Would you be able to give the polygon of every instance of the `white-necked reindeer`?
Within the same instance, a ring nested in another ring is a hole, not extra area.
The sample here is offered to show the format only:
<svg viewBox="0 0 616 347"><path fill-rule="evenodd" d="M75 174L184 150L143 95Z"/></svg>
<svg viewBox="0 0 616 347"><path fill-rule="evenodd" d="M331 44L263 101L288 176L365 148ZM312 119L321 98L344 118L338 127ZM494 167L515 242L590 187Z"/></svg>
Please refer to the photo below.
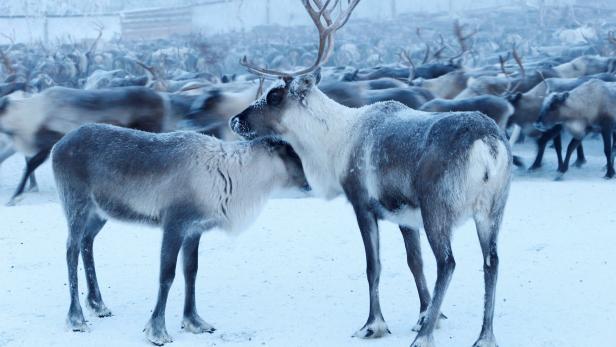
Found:
<svg viewBox="0 0 616 347"><path fill-rule="evenodd" d="M365 246L370 297L370 311L366 324L354 335L363 338L381 337L389 332L381 312L378 290L380 273L378 220L385 219L399 224L405 242L408 264L414 276L420 299L419 332L411 347L433 346L433 331L440 316L440 309L455 266L451 245L451 235L454 227L469 218L474 218L483 254L485 283L485 305L482 331L474 346L493 347L497 345L492 329L498 266L497 240L510 185L512 159L508 141L494 121L477 112L445 113L431 113L416 111L396 102L382 102L360 108L349 108L332 101L316 87L320 77L318 67L326 61L333 48L333 35L347 20L359 0L353 0L334 21L331 16L336 3L302 0L304 5L319 31L320 43L316 61L311 67L292 73L263 69L250 64L245 57L241 63L258 75L283 77L281 83L271 89L259 100L231 120L231 126L239 134L247 138L270 135L279 136L293 147L301 158L307 179L316 194L328 199L344 194L353 206ZM432 299L424 279L418 230L424 227L437 262L437 280Z"/></svg>

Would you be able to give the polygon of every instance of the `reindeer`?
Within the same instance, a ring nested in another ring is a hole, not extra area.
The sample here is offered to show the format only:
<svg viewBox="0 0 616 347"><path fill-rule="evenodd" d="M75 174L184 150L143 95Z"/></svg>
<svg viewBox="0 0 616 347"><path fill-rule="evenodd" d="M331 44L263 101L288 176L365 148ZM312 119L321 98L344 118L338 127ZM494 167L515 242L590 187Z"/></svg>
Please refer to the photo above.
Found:
<svg viewBox="0 0 616 347"><path fill-rule="evenodd" d="M159 94L145 87L135 87L88 91L59 87L54 87L28 98L21 99L6 97L0 99L0 132L11 136L15 149L28 157L25 171L15 192L8 205L16 204L17 198L23 194L28 177L47 159L53 145L71 130L75 129L84 124L93 122L113 124L153 132L173 130L174 124L170 116L169 102Z"/></svg>
<svg viewBox="0 0 616 347"><path fill-rule="evenodd" d="M504 134L494 121L477 112L449 113L429 113L413 110L397 102L382 102L360 108L348 108L330 99L316 87L320 77L318 67L326 62L333 48L334 35L347 21L358 0L352 1L334 20L329 2L302 0L303 4L319 32L319 47L316 60L310 67L291 73L262 68L252 64L245 57L241 62L250 71L264 77L283 77L279 84L273 87L259 100L231 120L232 129L248 139L271 135L278 136L293 147L302 161L307 180L317 195L329 199L344 194L353 206L366 251L367 273L370 296L370 311L366 324L354 335L363 338L377 338L389 333L381 311L378 290L381 268L379 252L378 220L386 219L399 224L406 247L408 264L414 276L420 299L419 332L411 347L433 346L433 331L440 316L441 306L455 266L451 245L451 237L454 226L471 217L475 220L484 260L485 294L484 317L481 334L473 346L497 346L492 327L498 266L497 239L510 186L512 159L509 145ZM419 230L423 225L437 261L437 278L434 295L431 299L425 280L419 245Z"/></svg>
<svg viewBox="0 0 616 347"><path fill-rule="evenodd" d="M558 77L569 78L579 77L607 72L612 73L616 72L616 58L585 55L568 62L557 66L553 69L558 73Z"/></svg>
<svg viewBox="0 0 616 347"><path fill-rule="evenodd" d="M473 111L477 111L482 113L494 120L499 127L504 131L508 123L509 118L514 112L514 108L505 98L492 95L484 95L463 99L455 99L451 100L443 99L434 99L422 105L418 110L430 112L450 112Z"/></svg>
<svg viewBox="0 0 616 347"><path fill-rule="evenodd" d="M432 79L415 78L410 85L423 88L428 90L438 98L447 99L452 99L457 97L461 92L467 88L467 83L470 77L464 70L456 70Z"/></svg>
<svg viewBox="0 0 616 347"><path fill-rule="evenodd" d="M607 82L597 79L592 79L569 92L553 93L547 96L543 104L536 126L541 131L560 123L574 137L567 149L563 166L560 170L557 179L561 179L568 168L570 159L573 152L580 145L582 140L589 131L596 127L600 129L603 138L607 167L606 178L613 178L615 174L614 165L614 159L612 155L614 124L616 124L616 82Z"/></svg>
<svg viewBox="0 0 616 347"><path fill-rule="evenodd" d="M88 330L79 300L77 272L79 253L83 260L88 286L87 306L99 317L111 316L111 312L103 302L97 281L92 250L94 239L109 218L163 227L159 292L156 305L144 331L148 340L157 345L172 342L165 325L165 310L168 293L174 279L178 252L182 249L186 287L184 313L182 328L193 333L210 333L216 330L198 315L195 303L195 282L197 273L199 240L202 233L217 227L230 232L237 232L247 227L256 217L269 197L287 190L308 191L308 187L299 158L287 145L277 140L263 139L247 142L223 142L212 137L192 132L178 132L163 134L154 134L107 125L89 124L69 133L54 146L52 157L53 171L69 229L66 254L71 302L66 323L71 331L82 332Z"/></svg>
<svg viewBox="0 0 616 347"><path fill-rule="evenodd" d="M552 139L558 161L558 167L562 172L564 163L562 157L562 141L561 137L562 125L559 124L537 135L537 130L534 126L539 117L542 106L546 96L551 93L556 93L569 91L592 79L599 79L610 82L616 82L616 76L606 73L595 75L585 76L578 78L546 78L543 83L538 84L536 87L525 93L520 92L511 94L507 97L516 110L510 119L511 123L519 125L526 135L537 138L538 151L535 160L528 170L534 171L541 168L543 155L548 142ZM577 148L577 157L576 161L573 165L579 167L583 165L586 161L581 142Z"/></svg>

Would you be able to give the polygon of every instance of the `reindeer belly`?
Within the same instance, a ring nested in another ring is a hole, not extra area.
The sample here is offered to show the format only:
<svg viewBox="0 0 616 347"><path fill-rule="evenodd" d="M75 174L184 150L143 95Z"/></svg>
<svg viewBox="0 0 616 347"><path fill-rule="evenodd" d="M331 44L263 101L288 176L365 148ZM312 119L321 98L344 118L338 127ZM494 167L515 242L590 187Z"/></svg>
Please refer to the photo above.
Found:
<svg viewBox="0 0 616 347"><path fill-rule="evenodd" d="M399 225L419 229L423 228L423 221L421 213L421 210L418 205L405 199L393 198L382 198L378 200L373 200L372 206L379 219L386 220Z"/></svg>
<svg viewBox="0 0 616 347"><path fill-rule="evenodd" d="M388 211L386 210L383 214L383 219L390 221L390 222L395 223L401 226L406 226L417 230L423 228L423 220L421 214L421 210L418 208L413 208L405 206L395 211Z"/></svg>

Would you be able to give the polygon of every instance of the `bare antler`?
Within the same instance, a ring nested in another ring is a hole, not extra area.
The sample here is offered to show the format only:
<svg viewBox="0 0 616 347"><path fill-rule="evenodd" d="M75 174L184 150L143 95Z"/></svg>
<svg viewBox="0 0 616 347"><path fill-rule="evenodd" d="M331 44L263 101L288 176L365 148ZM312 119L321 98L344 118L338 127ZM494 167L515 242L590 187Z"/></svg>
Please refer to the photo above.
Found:
<svg viewBox="0 0 616 347"><path fill-rule="evenodd" d="M159 73L158 72L153 66L149 66L142 62L136 59L131 58L127 58L132 61L136 64L142 67L149 75L150 76L148 76L151 81L155 83L159 83L160 88L165 89L165 91L168 87L167 82L163 79L161 78ZM154 89L160 89L156 85Z"/></svg>
<svg viewBox="0 0 616 347"><path fill-rule="evenodd" d="M0 59L7 73L10 75L14 74L16 72L11 63L10 59L7 54L9 51L11 47L5 51L0 51Z"/></svg>
<svg viewBox="0 0 616 347"><path fill-rule="evenodd" d="M473 37L474 35L478 33L478 29L476 28L472 31L466 34L464 32L465 26L461 25L457 19L454 23L454 34L460 46L461 52L458 57L470 50L469 43L468 44L469 39ZM451 58L454 59L456 58Z"/></svg>
<svg viewBox="0 0 616 347"><path fill-rule="evenodd" d="M508 52L506 57L499 55L499 61L501 70L505 76L509 77L510 75L510 73L506 71L506 67L505 66L506 62L510 59L510 53Z"/></svg>
<svg viewBox="0 0 616 347"><path fill-rule="evenodd" d="M101 23L95 23L93 24L98 31L98 35L97 37L90 48L86 54L87 57L89 57L94 53L99 42L103 34L103 32L105 28L103 24Z"/></svg>
<svg viewBox="0 0 616 347"><path fill-rule="evenodd" d="M0 50L0 60L2 61L2 65L4 66L6 71L10 74L15 74L16 72L9 57L8 58L8 54L11 50L15 44L15 38L5 34L0 34L3 36L7 38L11 43L4 51Z"/></svg>
<svg viewBox="0 0 616 347"><path fill-rule="evenodd" d="M426 51L424 57L422 61L422 64L425 64L429 62L430 58L431 51L431 47L430 45L426 43Z"/></svg>
<svg viewBox="0 0 616 347"><path fill-rule="evenodd" d="M522 59L517 51L517 49L514 44L514 46L512 50L512 55L516 63L519 67L520 71L520 75L518 78L518 82L512 87L511 79L508 83L508 86L504 92L503 91L503 95L506 95L511 93L519 88L519 87L523 82L526 76L526 72L522 62ZM508 75L504 69L504 61L503 63L503 70L507 76L508 77L510 77L510 73Z"/></svg>
<svg viewBox="0 0 616 347"><path fill-rule="evenodd" d="M616 32L612 31L608 32L608 43L609 41L612 45L616 46Z"/></svg>
<svg viewBox="0 0 616 347"><path fill-rule="evenodd" d="M517 49L515 46L512 51L512 53L513 57L520 69L521 74L521 78L525 78L526 76L526 72L520 56L517 51Z"/></svg>
<svg viewBox="0 0 616 347"><path fill-rule="evenodd" d="M352 12L358 4L360 0L349 0L348 7L344 10L340 9L340 13L334 21L331 16L339 3L339 0L325 0L324 4L321 0L301 0L303 5L317 28L319 35L319 46L316 60L311 66L294 72L285 72L259 67L249 62L245 55L240 61L240 64L246 68L251 72L262 77L293 77L309 73L315 70L326 62L330 57L334 47L334 36L335 32L344 26L349 19Z"/></svg>
<svg viewBox="0 0 616 347"><path fill-rule="evenodd" d="M408 67L409 67L409 74L408 81L410 82L414 80L415 75L416 71L416 67L408 51L404 50L400 52L400 56L404 64Z"/></svg>
<svg viewBox="0 0 616 347"><path fill-rule="evenodd" d="M443 34L439 34L439 42L440 46L432 55L433 58L437 60L440 60L442 57L443 52L448 48L443 36L441 35Z"/></svg>

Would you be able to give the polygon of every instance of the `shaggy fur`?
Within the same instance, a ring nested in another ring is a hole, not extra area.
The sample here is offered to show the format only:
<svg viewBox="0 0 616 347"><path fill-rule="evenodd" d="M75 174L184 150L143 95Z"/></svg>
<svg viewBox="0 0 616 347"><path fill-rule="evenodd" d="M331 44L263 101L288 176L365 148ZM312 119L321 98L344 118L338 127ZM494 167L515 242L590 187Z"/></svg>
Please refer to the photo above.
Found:
<svg viewBox="0 0 616 347"><path fill-rule="evenodd" d="M110 312L103 302L97 282L92 251L94 239L109 218L158 226L163 229L159 292L157 303L145 330L147 339L160 346L172 340L165 328L165 308L169 289L174 279L178 253L182 248L186 286L183 328L194 333L212 332L214 328L201 319L197 313L195 303L195 283L199 242L201 233L216 227L232 232L244 229L254 220L268 198L278 192L290 189L308 190L300 159L288 145L276 140L265 139L248 142L223 142L212 137L190 132L154 134L106 125L93 124L84 126L68 134L54 146L52 156L53 170L61 202L65 212L69 230L66 253L71 301L66 325L73 331L84 331L88 329L80 306L77 278L78 256L82 255L88 286L87 306L99 317L109 316Z"/></svg>
<svg viewBox="0 0 616 347"><path fill-rule="evenodd" d="M354 208L365 248L370 299L370 311L366 324L354 335L363 338L381 337L389 332L382 316L378 292L380 269L378 219L385 219L398 223L405 241L409 266L414 276L420 298L419 332L412 347L433 346L433 331L440 316L440 309L455 266L451 245L453 227L472 217L475 221L483 253L486 291L484 320L481 334L475 346L497 346L492 330L498 262L497 239L510 185L512 160L508 141L494 121L477 112L451 113L429 113L412 110L397 102L383 102L356 109L348 108L329 99L315 86L319 79L319 73L286 80L268 92L266 96L231 120L232 128L242 136L252 137L277 134L295 149L302 160L307 179L315 193L327 199L345 195ZM434 295L431 299L424 276L418 237L420 227L425 228L428 239L436 257L438 270Z"/></svg>

